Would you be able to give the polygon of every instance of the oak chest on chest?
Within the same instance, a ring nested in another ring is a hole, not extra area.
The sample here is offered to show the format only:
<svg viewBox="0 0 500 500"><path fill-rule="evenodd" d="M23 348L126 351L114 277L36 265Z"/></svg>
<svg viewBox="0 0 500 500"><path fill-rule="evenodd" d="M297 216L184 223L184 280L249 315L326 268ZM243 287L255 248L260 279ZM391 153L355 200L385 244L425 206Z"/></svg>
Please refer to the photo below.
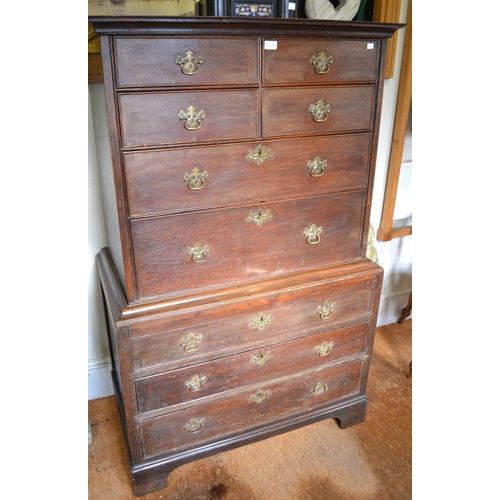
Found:
<svg viewBox="0 0 500 500"><path fill-rule="evenodd" d="M109 246L97 258L105 298L116 395L122 418L136 496L165 486L168 473L182 463L327 418L336 418L342 428L364 421L367 401L365 391L383 275L381 268L365 258L381 101L386 40L397 26L304 20L204 18L137 19L102 18L90 19L101 38L112 162L100 170Z"/></svg>

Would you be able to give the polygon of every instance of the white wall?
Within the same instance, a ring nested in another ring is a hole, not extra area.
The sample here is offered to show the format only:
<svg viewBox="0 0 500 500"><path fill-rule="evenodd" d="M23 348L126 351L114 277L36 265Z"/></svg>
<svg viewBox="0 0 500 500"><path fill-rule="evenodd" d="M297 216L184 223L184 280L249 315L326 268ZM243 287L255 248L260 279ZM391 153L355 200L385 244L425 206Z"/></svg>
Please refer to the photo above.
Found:
<svg viewBox="0 0 500 500"><path fill-rule="evenodd" d="M107 132L103 84L89 84L89 101L88 212L88 235L88 398L93 399L113 394L110 373L111 369L102 297L97 272L95 257L106 242L98 172L98 164L109 160L109 141ZM400 311L406 304L412 284L412 269L411 236L387 242L374 241L380 264L384 269L385 273L378 325L394 323L397 319ZM383 200L398 87L399 77L386 80L385 85L377 163L372 206L371 222L376 231L379 225ZM400 31L396 61L395 75L399 75L404 32ZM402 23L406 18L407 0L403 0L401 16Z"/></svg>

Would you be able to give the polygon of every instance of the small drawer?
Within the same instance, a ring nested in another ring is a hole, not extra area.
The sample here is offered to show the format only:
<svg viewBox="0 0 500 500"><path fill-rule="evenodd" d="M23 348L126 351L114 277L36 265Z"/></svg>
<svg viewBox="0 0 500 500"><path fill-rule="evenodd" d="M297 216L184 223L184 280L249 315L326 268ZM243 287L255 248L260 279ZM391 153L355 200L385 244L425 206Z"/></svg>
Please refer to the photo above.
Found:
<svg viewBox="0 0 500 500"><path fill-rule="evenodd" d="M224 209L196 212L131 221L138 292L141 298L152 297L170 293L255 281L279 276L285 273L325 267L361 257L361 235L365 197L365 191L355 191L334 195L321 196Z"/></svg>
<svg viewBox="0 0 500 500"><path fill-rule="evenodd" d="M355 322L370 321L372 314L372 298L375 291L376 275L370 272L295 288L267 293L247 299L213 304L207 307L135 323L130 326L131 352L135 370L153 369L164 371L167 364L172 369L194 365L282 342L331 330ZM330 304L330 314L326 309Z"/></svg>
<svg viewBox="0 0 500 500"><path fill-rule="evenodd" d="M286 376L296 370L298 365L303 370L313 369L344 357L362 353L365 347L367 323L353 326L274 345L205 363L163 373L158 375L137 379L136 386L139 412L143 413L161 408L174 406L195 399L200 402L205 398L231 390L241 389L248 385L261 383Z"/></svg>
<svg viewBox="0 0 500 500"><path fill-rule="evenodd" d="M285 135L312 134L321 134L345 131L359 131L371 129L372 123L374 89L373 86L338 86L336 87L321 87L293 89L264 89L263 94L263 137L269 137Z"/></svg>
<svg viewBox="0 0 500 500"><path fill-rule="evenodd" d="M258 82L258 47L256 39L246 38L146 38L116 37L115 42L117 87L170 86L183 86L213 84L232 84L247 85Z"/></svg>
<svg viewBox="0 0 500 500"><path fill-rule="evenodd" d="M192 143L219 140L252 139L258 136L259 99L257 90L240 90L242 91L198 92L165 92L136 94L126 93L118 95L122 118L123 147L136 147L180 143Z"/></svg>
<svg viewBox="0 0 500 500"><path fill-rule="evenodd" d="M224 199L224 206L288 198L317 195L332 192L366 188L371 134L361 134L320 138L297 139L290 141L268 141L231 145L155 151L127 152L124 156L129 212L132 217L151 214L169 213L218 207Z"/></svg>
<svg viewBox="0 0 500 500"><path fill-rule="evenodd" d="M293 372L288 380L268 385L264 384L259 388L220 400L146 420L140 424L145 458L176 453L194 445L199 446L222 439L236 433L240 435L246 431L264 424L295 415L300 419L300 414L308 411L358 394L360 390L360 380L363 361L359 361L338 366L330 367L293 377Z"/></svg>
<svg viewBox="0 0 500 500"><path fill-rule="evenodd" d="M288 83L297 82L304 83L308 82L315 83L343 81L374 81L377 75L378 47L378 41L362 40L343 40L321 39L306 40L302 39L285 39L275 38L267 42L275 41L276 50L266 50L266 42L264 40L263 63L263 83Z"/></svg>

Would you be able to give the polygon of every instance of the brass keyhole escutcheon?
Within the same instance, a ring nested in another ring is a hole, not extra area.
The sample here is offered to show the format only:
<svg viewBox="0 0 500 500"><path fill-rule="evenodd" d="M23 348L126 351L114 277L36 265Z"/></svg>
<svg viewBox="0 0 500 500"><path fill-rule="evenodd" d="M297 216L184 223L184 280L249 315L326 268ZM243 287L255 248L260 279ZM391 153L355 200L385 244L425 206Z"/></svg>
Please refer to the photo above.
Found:
<svg viewBox="0 0 500 500"><path fill-rule="evenodd" d="M328 114L331 110L331 106L320 99L316 104L311 104L309 108L309 112L313 115L314 122L323 122L327 120Z"/></svg>
<svg viewBox="0 0 500 500"><path fill-rule="evenodd" d="M274 157L270 149L259 144L253 151L250 151L246 158L248 160L253 161L259 165L260 165L265 161Z"/></svg>
<svg viewBox="0 0 500 500"><path fill-rule="evenodd" d="M246 218L247 222L252 222L259 226L263 224L266 221L272 219L272 215L270 211L270 210L263 211L260 207L258 210L254 212L250 212L249 216Z"/></svg>
<svg viewBox="0 0 500 500"><path fill-rule="evenodd" d="M199 70L199 66L203 63L203 58L201 55L195 56L193 50L189 50L185 52L185 58L181 55L177 55L176 60L176 64L181 67L181 72L186 75L192 75L196 74Z"/></svg>
<svg viewBox="0 0 500 500"><path fill-rule="evenodd" d="M190 130L195 130L199 129L201 125L201 121L205 118L204 110L197 111L194 106L190 106L186 111L181 110L179 113L179 120L183 122L185 129Z"/></svg>
<svg viewBox="0 0 500 500"><path fill-rule="evenodd" d="M306 228L303 232L303 234L306 238L307 243L312 245L320 242L320 236L323 231L322 227L315 224L312 224Z"/></svg>
<svg viewBox="0 0 500 500"><path fill-rule="evenodd" d="M271 323L272 319L270 315L261 314L261 315L257 317L252 319L249 326L252 328L256 328L260 330L264 329L265 327Z"/></svg>
<svg viewBox="0 0 500 500"><path fill-rule="evenodd" d="M253 354L250 360L250 363L255 364L261 366L265 363L270 359L273 357L269 351L265 352L262 351L257 354Z"/></svg>
<svg viewBox="0 0 500 500"><path fill-rule="evenodd" d="M327 51L321 50L319 53L311 58L311 64L315 67L315 72L319 74L323 74L328 73L333 62L333 58Z"/></svg>
<svg viewBox="0 0 500 500"><path fill-rule="evenodd" d="M193 191L199 190L203 188L204 184L208 177L208 172L200 170L198 167L194 167L190 172L186 172L183 179L187 184L188 188Z"/></svg>
<svg viewBox="0 0 500 500"><path fill-rule="evenodd" d="M249 402L259 404L263 402L266 399L271 396L271 391L269 390L263 390L265 391L260 391L249 398Z"/></svg>

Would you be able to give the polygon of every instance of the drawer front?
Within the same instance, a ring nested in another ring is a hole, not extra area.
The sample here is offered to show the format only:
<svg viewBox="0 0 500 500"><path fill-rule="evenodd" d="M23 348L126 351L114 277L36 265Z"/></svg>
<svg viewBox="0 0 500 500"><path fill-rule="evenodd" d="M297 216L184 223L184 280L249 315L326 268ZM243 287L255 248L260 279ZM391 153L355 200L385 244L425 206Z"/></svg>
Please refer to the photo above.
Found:
<svg viewBox="0 0 500 500"><path fill-rule="evenodd" d="M371 134L302 139L221 146L124 153L130 216L136 216L159 213L170 213L203 208L220 207L223 199L224 206L274 199L308 196L338 191L366 188Z"/></svg>
<svg viewBox="0 0 500 500"><path fill-rule="evenodd" d="M323 87L292 89L271 89L263 90L263 137L269 137L281 135L314 134L356 130L369 130L372 125L372 119L374 88L370 86L339 86L337 87Z"/></svg>
<svg viewBox="0 0 500 500"><path fill-rule="evenodd" d="M331 330L343 323L370 319L374 281L373 274L357 276L326 283L317 283L291 290L271 293L243 301L232 301L224 305L213 304L209 307L154 320L135 323L130 328L132 343L132 355L135 369L139 370L168 364L172 367L183 367L282 342L284 334L289 338L301 338L305 333L312 334ZM320 313L326 302L332 306L331 315Z"/></svg>
<svg viewBox="0 0 500 500"><path fill-rule="evenodd" d="M141 423L141 429L145 456L150 457L177 452L194 445L198 446L219 440L236 432L240 434L246 430L320 406L333 402L334 400L356 395L359 391L362 362L360 361L312 372L292 379L269 385L228 398L148 420Z"/></svg>
<svg viewBox="0 0 500 500"><path fill-rule="evenodd" d="M310 82L315 83L343 81L375 80L377 73L378 50L376 41L317 39L312 40L296 39L277 39L277 50L263 50L263 83L273 83Z"/></svg>
<svg viewBox="0 0 500 500"><path fill-rule="evenodd" d="M131 221L139 296L143 298L182 291L199 289L226 284L248 282L269 277L276 277L288 272L321 267L361 257L361 232L365 192L360 191L235 208L191 213Z"/></svg>
<svg viewBox="0 0 500 500"><path fill-rule="evenodd" d="M164 86L173 85L236 84L243 84L247 85L258 82L258 45L256 39L244 38L219 39L209 38L143 38L117 37L115 43L118 87Z"/></svg>
<svg viewBox="0 0 500 500"><path fill-rule="evenodd" d="M229 357L136 380L136 387L139 411L143 413L153 410L172 406L196 399L200 401L207 397L227 391L239 389L252 384L261 383L289 375L300 366L301 371L320 367L326 363L363 352L366 339L367 323L347 328L336 330L251 351Z"/></svg>
<svg viewBox="0 0 500 500"><path fill-rule="evenodd" d="M242 91L200 92L166 92L135 94L119 94L119 100L122 117L122 130L124 147L156 145L179 143L190 143L216 140L249 139L256 138L258 134L258 94L256 90L240 90Z"/></svg>

